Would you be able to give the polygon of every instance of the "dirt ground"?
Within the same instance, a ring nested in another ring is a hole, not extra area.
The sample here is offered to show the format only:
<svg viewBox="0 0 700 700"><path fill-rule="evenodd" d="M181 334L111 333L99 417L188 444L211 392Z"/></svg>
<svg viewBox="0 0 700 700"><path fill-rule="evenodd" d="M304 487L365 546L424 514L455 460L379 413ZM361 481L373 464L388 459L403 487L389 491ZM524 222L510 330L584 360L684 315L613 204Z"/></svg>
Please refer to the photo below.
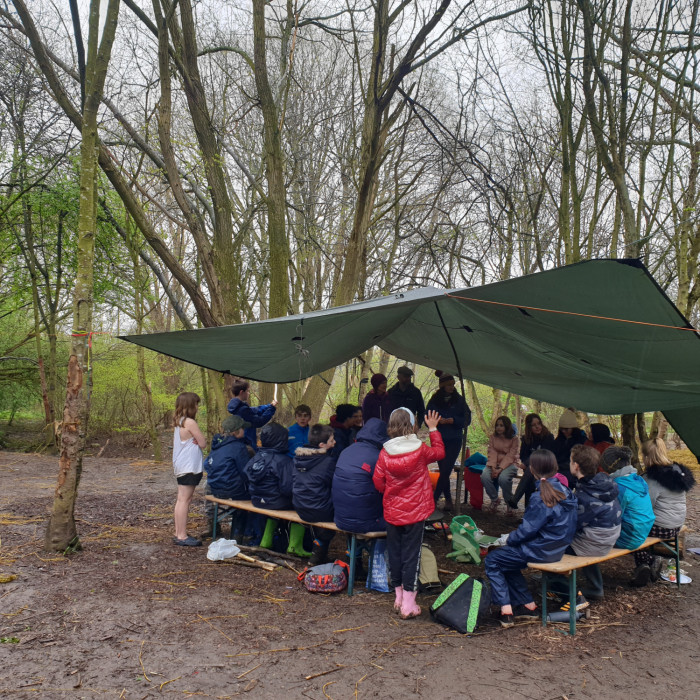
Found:
<svg viewBox="0 0 700 700"><path fill-rule="evenodd" d="M697 632L700 621L700 558L688 553L684 567L695 581L678 592L675 587L657 582L638 592L625 585L633 565L623 558L604 566L606 601L592 605L592 615L574 638L532 622L505 631L490 619L473 636L462 636L431 622L427 609L435 596L421 596L424 613L418 620L400 621L391 611L391 595L366 592L360 585L355 597L314 595L305 591L288 568L267 572L206 559L206 548L181 548L171 544L175 487L170 465L122 458L87 458L76 512L84 551L66 556L41 552L42 537L57 470L56 458L0 451L0 576L14 574L17 579L0 585L0 694L20 698L115 698L137 700L164 696L218 698L425 698L626 698L698 698L700 651ZM440 534L428 536L441 568L478 575L480 568L447 562ZM497 535L515 526L504 515L472 514L487 533ZM690 546L697 546L700 488L689 495ZM201 531L203 518L195 512L189 531Z"/></svg>

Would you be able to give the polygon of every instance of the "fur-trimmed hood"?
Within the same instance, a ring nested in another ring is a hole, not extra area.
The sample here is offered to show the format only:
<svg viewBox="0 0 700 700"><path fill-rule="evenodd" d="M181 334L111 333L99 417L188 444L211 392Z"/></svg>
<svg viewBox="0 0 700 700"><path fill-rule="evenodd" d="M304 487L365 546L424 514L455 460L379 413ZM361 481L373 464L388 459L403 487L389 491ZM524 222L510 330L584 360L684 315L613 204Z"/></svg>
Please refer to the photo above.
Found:
<svg viewBox="0 0 700 700"><path fill-rule="evenodd" d="M295 456L298 457L310 458L316 456L324 455L328 452L326 448L313 447L308 445L297 448L295 452Z"/></svg>
<svg viewBox="0 0 700 700"><path fill-rule="evenodd" d="M689 491L695 484L695 478L691 471L685 466L675 463L669 466L663 466L655 465L648 467L645 474L646 478L657 482L662 486L670 491L679 493Z"/></svg>

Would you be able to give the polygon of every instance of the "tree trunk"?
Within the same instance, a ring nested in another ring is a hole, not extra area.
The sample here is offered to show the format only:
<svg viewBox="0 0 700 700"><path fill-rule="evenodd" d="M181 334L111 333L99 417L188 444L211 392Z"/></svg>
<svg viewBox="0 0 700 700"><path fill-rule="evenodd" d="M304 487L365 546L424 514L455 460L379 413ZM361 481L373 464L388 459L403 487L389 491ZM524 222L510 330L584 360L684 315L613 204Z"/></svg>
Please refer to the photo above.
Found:
<svg viewBox="0 0 700 700"><path fill-rule="evenodd" d="M82 136L80 155L80 197L78 243L78 262L73 297L73 327L71 349L68 365L66 398L64 407L59 462L59 472L52 510L46 530L44 544L47 550L64 550L80 548L74 514L75 504L81 473L90 397L90 362L93 297L93 277L95 233L97 222L96 194L97 182L97 116L118 19L119 0L109 0L101 40L99 40L100 0L91 0L89 14L89 26Z"/></svg>
<svg viewBox="0 0 700 700"><path fill-rule="evenodd" d="M632 452L632 464L635 466L639 466L639 448L636 436L636 414L623 414L621 417L621 434L622 444L630 448Z"/></svg>

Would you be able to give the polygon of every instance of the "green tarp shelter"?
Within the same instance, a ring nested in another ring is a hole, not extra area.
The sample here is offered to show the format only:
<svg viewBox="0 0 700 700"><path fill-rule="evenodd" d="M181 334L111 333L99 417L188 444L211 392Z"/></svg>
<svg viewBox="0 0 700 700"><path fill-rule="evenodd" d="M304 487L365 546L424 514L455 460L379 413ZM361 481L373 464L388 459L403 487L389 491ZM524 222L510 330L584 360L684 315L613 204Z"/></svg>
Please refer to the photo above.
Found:
<svg viewBox="0 0 700 700"><path fill-rule="evenodd" d="M463 377L521 395L594 413L615 414L661 410L694 453L700 456L700 338L638 260L594 260L475 288L446 290L428 287L322 311L240 325L123 337L131 342L209 369L266 382L284 383L300 380L342 363L375 345L404 360L457 373L461 370Z"/></svg>

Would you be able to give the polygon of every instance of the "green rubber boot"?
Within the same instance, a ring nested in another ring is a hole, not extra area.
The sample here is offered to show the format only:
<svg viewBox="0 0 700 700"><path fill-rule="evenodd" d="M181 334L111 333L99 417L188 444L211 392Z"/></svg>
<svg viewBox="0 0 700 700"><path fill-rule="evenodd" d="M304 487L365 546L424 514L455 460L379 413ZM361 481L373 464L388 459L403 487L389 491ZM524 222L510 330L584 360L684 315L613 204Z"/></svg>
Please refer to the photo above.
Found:
<svg viewBox="0 0 700 700"><path fill-rule="evenodd" d="M291 523L290 530L289 545L286 553L302 557L311 557L311 553L304 550L303 547L303 541L305 533L305 527L298 523Z"/></svg>
<svg viewBox="0 0 700 700"><path fill-rule="evenodd" d="M268 518L266 524L263 536L260 542L259 546L267 549L271 549L273 545L273 537L277 527L277 520Z"/></svg>

